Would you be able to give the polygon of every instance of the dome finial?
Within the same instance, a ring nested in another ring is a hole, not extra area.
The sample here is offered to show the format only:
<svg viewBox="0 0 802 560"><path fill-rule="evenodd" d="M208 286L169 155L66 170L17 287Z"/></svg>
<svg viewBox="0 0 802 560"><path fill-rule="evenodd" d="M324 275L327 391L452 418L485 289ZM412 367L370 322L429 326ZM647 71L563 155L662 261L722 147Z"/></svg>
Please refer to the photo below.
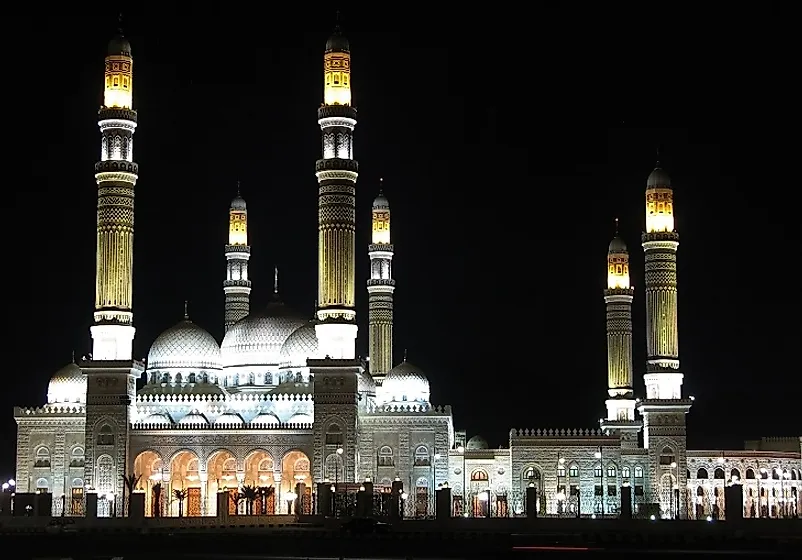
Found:
<svg viewBox="0 0 802 560"><path fill-rule="evenodd" d="M278 296L279 287L279 274L278 267L274 267L274 295Z"/></svg>
<svg viewBox="0 0 802 560"><path fill-rule="evenodd" d="M407 350L405 347L403 357L403 362L406 362L407 360Z"/></svg>
<svg viewBox="0 0 802 560"><path fill-rule="evenodd" d="M185 300L184 303L184 320L189 320L188 309L188 300Z"/></svg>
<svg viewBox="0 0 802 560"><path fill-rule="evenodd" d="M661 153L661 149L659 145L658 145L656 149L656 163L655 168L660 168L661 166L660 157Z"/></svg>
<svg viewBox="0 0 802 560"><path fill-rule="evenodd" d="M618 237L619 235L619 218L616 217L615 220L615 236Z"/></svg>
<svg viewBox="0 0 802 560"><path fill-rule="evenodd" d="M118 18L118 31L121 36L123 33L123 13L119 11Z"/></svg>
<svg viewBox="0 0 802 560"><path fill-rule="evenodd" d="M383 178L380 178L379 181L379 194L380 196L383 195Z"/></svg>
<svg viewBox="0 0 802 560"><path fill-rule="evenodd" d="M241 196L241 185L239 180L237 180L237 197Z"/></svg>
<svg viewBox="0 0 802 560"><path fill-rule="evenodd" d="M76 362L75 356L75 352L73 348L72 353L72 363L75 364Z"/></svg>

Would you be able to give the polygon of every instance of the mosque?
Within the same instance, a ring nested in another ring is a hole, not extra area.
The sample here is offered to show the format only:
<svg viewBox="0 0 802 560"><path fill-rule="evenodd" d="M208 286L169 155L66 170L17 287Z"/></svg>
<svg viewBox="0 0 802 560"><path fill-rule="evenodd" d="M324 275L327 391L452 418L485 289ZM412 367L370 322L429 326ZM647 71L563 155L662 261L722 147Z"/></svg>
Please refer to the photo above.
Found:
<svg viewBox="0 0 802 560"><path fill-rule="evenodd" d="M357 161L352 156L357 113L351 101L351 46L339 29L327 40L323 57L323 103L316 111L322 137L322 157L314 164L319 186L318 303L314 320L298 315L280 299L277 273L271 303L262 309L250 309L248 207L239 195L231 202L229 236L226 246L225 335L221 344L188 316L153 340L145 364L132 358L134 327L132 301L135 185L139 176L132 145L138 117L133 107L133 61L131 45L121 33L109 43L104 76L104 103L98 114L102 150L94 171L98 189L96 287L91 356L56 371L49 383L46 405L13 409L18 429L16 452L16 493L51 495L53 515L84 515L88 494L97 493L99 516L123 515L124 475L135 475L137 489L145 493L146 515L216 516L220 493L259 487L262 514L286 513L292 506L311 513L316 483L327 481L345 495L369 479L377 493L388 492L393 481L401 481L408 496L404 505L407 516L432 515L436 488L451 488L454 516L520 516L531 506L542 516L618 515L625 495L635 511L684 518L722 517L724 487L742 483L745 517L799 516L802 483L801 438L768 438L747 444L745 450L687 450L685 419L694 401L684 393L678 350L677 255L679 243L670 177L658 164L648 177L645 192L645 284L647 360L644 376L645 394L637 399L633 381L631 308L634 298L627 247L618 236L610 242L606 266L607 288L602 295L607 307L608 394L604 396L604 417L596 428L580 430L511 429L507 447L492 450L482 438L455 429L451 407L431 404L428 377L410 362L393 360L393 252L389 200L380 193L372 205L368 320L369 360L356 358L355 258L360 249L355 246ZM523 498L528 486L537 489L534 507Z"/></svg>

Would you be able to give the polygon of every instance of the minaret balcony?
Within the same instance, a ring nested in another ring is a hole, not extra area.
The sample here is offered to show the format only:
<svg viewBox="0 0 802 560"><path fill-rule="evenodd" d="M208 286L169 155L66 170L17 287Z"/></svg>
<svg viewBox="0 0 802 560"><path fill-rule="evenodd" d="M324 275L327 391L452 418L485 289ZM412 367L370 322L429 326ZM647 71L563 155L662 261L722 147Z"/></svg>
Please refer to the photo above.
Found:
<svg viewBox="0 0 802 560"><path fill-rule="evenodd" d="M354 160L337 158L331 158L327 159L321 159L316 161L315 172L330 171L350 171L356 173L358 172L358 162Z"/></svg>
<svg viewBox="0 0 802 560"><path fill-rule="evenodd" d="M136 123L137 121L137 112L129 108L117 107L101 107L98 113L98 121L111 120L127 120Z"/></svg>
<svg viewBox="0 0 802 560"><path fill-rule="evenodd" d="M679 234L676 232L648 232L642 234L642 243L653 242L657 241L658 242L662 241L667 242L679 242Z"/></svg>
<svg viewBox="0 0 802 560"><path fill-rule="evenodd" d="M225 247L225 253L239 253L250 254L251 250L250 245L233 245L227 244Z"/></svg>
<svg viewBox="0 0 802 560"><path fill-rule="evenodd" d="M356 120L357 116L357 109L348 105L325 105L318 108L318 119L335 118L343 118Z"/></svg>
<svg viewBox="0 0 802 560"><path fill-rule="evenodd" d="M122 160L107 160L98 162L95 165L95 173L114 172L130 173L136 175L138 174L138 164Z"/></svg>
<svg viewBox="0 0 802 560"><path fill-rule="evenodd" d="M368 253L394 253L394 248L392 244L369 244L368 249Z"/></svg>
<svg viewBox="0 0 802 560"><path fill-rule="evenodd" d="M366 282L368 287L380 286L384 286L395 287L395 280L391 279L370 279Z"/></svg>
<svg viewBox="0 0 802 560"><path fill-rule="evenodd" d="M249 287L253 286L250 280L225 280L223 284L224 288L231 287Z"/></svg>

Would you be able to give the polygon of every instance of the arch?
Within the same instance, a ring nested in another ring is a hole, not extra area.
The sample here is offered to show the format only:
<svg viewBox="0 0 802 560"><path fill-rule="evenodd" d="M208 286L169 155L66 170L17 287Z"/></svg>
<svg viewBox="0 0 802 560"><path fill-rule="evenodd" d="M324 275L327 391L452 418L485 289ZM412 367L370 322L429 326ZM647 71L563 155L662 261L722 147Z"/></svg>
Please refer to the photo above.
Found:
<svg viewBox="0 0 802 560"><path fill-rule="evenodd" d="M631 470L629 466L626 466L622 467L622 473L621 475L623 479L627 479L627 480L631 478Z"/></svg>
<svg viewBox="0 0 802 560"><path fill-rule="evenodd" d="M607 477L612 478L617 478L618 472L617 466L615 463L611 462L607 465L606 473Z"/></svg>
<svg viewBox="0 0 802 560"><path fill-rule="evenodd" d="M296 484L304 484L308 496L299 497L298 506L298 511L311 512L311 467L309 457L302 451L296 449L287 452L282 459L281 463L282 469L282 478L279 491L279 495L285 495L290 492L296 492ZM278 507L279 513L284 512L289 513L289 504L284 500L280 500ZM281 501L285 501L282 505Z"/></svg>
<svg viewBox="0 0 802 560"><path fill-rule="evenodd" d="M698 479L708 479L709 475L707 469L702 467L697 470L696 477Z"/></svg>
<svg viewBox="0 0 802 560"><path fill-rule="evenodd" d="M431 462L430 461L429 448L425 445L420 445L416 447L414 454L414 466L430 466Z"/></svg>
<svg viewBox="0 0 802 560"><path fill-rule="evenodd" d="M274 466L274 460L271 454L263 449L257 449L249 452L246 456L244 463L245 474L244 481L245 485L257 487L269 487L274 485L274 478L273 474Z"/></svg>
<svg viewBox="0 0 802 560"><path fill-rule="evenodd" d="M296 413L290 417L287 421L288 424L295 425L307 425L313 423L313 418L309 414L303 413Z"/></svg>
<svg viewBox="0 0 802 560"><path fill-rule="evenodd" d="M428 488L429 483L426 477L421 476L417 478L415 485L418 488Z"/></svg>
<svg viewBox="0 0 802 560"><path fill-rule="evenodd" d="M109 423L103 423L97 431L96 444L100 446L113 446L115 443L115 435L113 429Z"/></svg>
<svg viewBox="0 0 802 560"><path fill-rule="evenodd" d="M72 468L80 468L84 467L85 463L85 451L83 446L79 445L74 445L70 453L70 457L69 466Z"/></svg>
<svg viewBox="0 0 802 560"><path fill-rule="evenodd" d="M100 499L98 501L98 517L107 517L111 516L112 510L112 504L115 498L115 492L118 479L117 471L115 462L111 455L107 454L102 454L97 458L96 465L96 489Z"/></svg>
<svg viewBox="0 0 802 560"><path fill-rule="evenodd" d="M45 492L49 491L49 483L48 479L44 477L41 477L36 480L36 490L39 492Z"/></svg>
<svg viewBox="0 0 802 560"><path fill-rule="evenodd" d="M723 480L726 478L724 469L720 467L717 467L714 472L714 477L712 478L719 480Z"/></svg>
<svg viewBox="0 0 802 560"><path fill-rule="evenodd" d="M661 510L666 517L674 517L677 511L675 502L674 501L674 489L676 486L676 480L673 474L669 473L664 473L660 479L659 495Z"/></svg>
<svg viewBox="0 0 802 560"><path fill-rule="evenodd" d="M83 489L84 485L84 482L82 478L77 477L72 479L71 484L71 488L79 488Z"/></svg>
<svg viewBox="0 0 802 560"><path fill-rule="evenodd" d="M140 478L137 488L143 490L162 480L163 461L159 453L151 449L146 449L139 453L134 460L134 474ZM151 480L151 484L147 483Z"/></svg>
<svg viewBox="0 0 802 560"><path fill-rule="evenodd" d="M601 478L603 474L603 469L601 463L598 463L594 465L594 477L599 478Z"/></svg>
<svg viewBox="0 0 802 560"><path fill-rule="evenodd" d="M335 453L331 453L326 456L324 463L324 477L328 480L337 483L344 477L344 464L341 456Z"/></svg>
<svg viewBox="0 0 802 560"><path fill-rule="evenodd" d="M751 468L747 468L746 473L746 479L752 480L756 478L754 469Z"/></svg>
<svg viewBox="0 0 802 560"><path fill-rule="evenodd" d="M35 451L34 467L43 468L51 468L51 456L49 448L44 445L40 445L42 446L37 447Z"/></svg>
<svg viewBox="0 0 802 560"><path fill-rule="evenodd" d="M389 446L383 446L379 448L377 455L377 467L394 467L394 454L393 449Z"/></svg>
<svg viewBox="0 0 802 560"><path fill-rule="evenodd" d="M487 471L482 468L476 468L471 472L470 477L470 482L481 482L488 481L489 477Z"/></svg>
<svg viewBox="0 0 802 560"><path fill-rule="evenodd" d="M669 446L665 446L661 451L659 459L660 465L665 466L670 466L676 462L676 451Z"/></svg>
<svg viewBox="0 0 802 560"><path fill-rule="evenodd" d="M534 466L528 466L523 468L522 475L522 479L527 482L541 481L541 470Z"/></svg>
<svg viewBox="0 0 802 560"><path fill-rule="evenodd" d="M575 478L580 476L579 470L579 466L575 463L571 463L568 468L568 476L572 478Z"/></svg>
<svg viewBox="0 0 802 560"><path fill-rule="evenodd" d="M742 477L741 476L740 470L736 468L732 468L730 472L730 478L733 480L738 480Z"/></svg>
<svg viewBox="0 0 802 560"><path fill-rule="evenodd" d="M634 468L634 478L636 479L640 479L644 478L644 470L642 466L637 464Z"/></svg>
<svg viewBox="0 0 802 560"><path fill-rule="evenodd" d="M341 426L336 422L332 422L328 424L326 429L325 440L326 445L342 446L344 442L344 436Z"/></svg>

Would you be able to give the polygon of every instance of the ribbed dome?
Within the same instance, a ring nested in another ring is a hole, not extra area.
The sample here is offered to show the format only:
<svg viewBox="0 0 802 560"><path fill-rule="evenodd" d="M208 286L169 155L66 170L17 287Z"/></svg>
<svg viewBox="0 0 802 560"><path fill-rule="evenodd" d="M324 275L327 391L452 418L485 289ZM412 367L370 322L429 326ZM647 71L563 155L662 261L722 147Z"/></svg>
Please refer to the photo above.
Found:
<svg viewBox="0 0 802 560"><path fill-rule="evenodd" d="M380 191L377 197L374 199L372 207L377 210L380 209L389 209L389 202L385 195Z"/></svg>
<svg viewBox="0 0 802 560"><path fill-rule="evenodd" d="M280 363L282 346L290 335L297 329L305 325L306 321L298 317L280 301L274 301L262 311L252 314L236 323L228 330L221 346L223 367L276 365Z"/></svg>
<svg viewBox="0 0 802 560"><path fill-rule="evenodd" d="M172 419L165 413L153 413L146 417L143 422L148 424L165 425L169 425L173 423Z"/></svg>
<svg viewBox="0 0 802 560"><path fill-rule="evenodd" d="M230 206L231 210L240 210L244 211L247 210L247 206L245 200L239 195L233 199Z"/></svg>
<svg viewBox="0 0 802 560"><path fill-rule="evenodd" d="M623 240L620 237L616 236L611 242L609 246L609 253L627 253L627 247Z"/></svg>
<svg viewBox="0 0 802 560"><path fill-rule="evenodd" d="M279 425L280 421L278 417L271 413L260 413L250 421L250 425L259 426L270 426Z"/></svg>
<svg viewBox="0 0 802 560"><path fill-rule="evenodd" d="M109 41L107 55L118 55L131 56L131 46L129 41L121 33Z"/></svg>
<svg viewBox="0 0 802 560"><path fill-rule="evenodd" d="M215 339L205 330L186 318L176 325L163 332L154 342L149 351L147 365L148 370L158 370L176 368L192 370L220 370L222 366L220 349Z"/></svg>
<svg viewBox="0 0 802 560"><path fill-rule="evenodd" d="M350 46L347 39L337 27L334 32L328 39L326 43L326 52L350 52Z"/></svg>
<svg viewBox="0 0 802 560"><path fill-rule="evenodd" d="M670 178L668 174L665 170L661 168L659 162L653 171L652 171L647 180L647 187L670 187L671 183Z"/></svg>
<svg viewBox="0 0 802 560"><path fill-rule="evenodd" d="M74 363L70 363L57 371L51 378L48 386L47 397L48 404L63 403L86 403L87 379L80 367Z"/></svg>
<svg viewBox="0 0 802 560"><path fill-rule="evenodd" d="M319 347L314 325L310 322L292 332L283 344L281 348L280 357L280 364L284 367L306 367L306 360L309 358L315 359L319 358Z"/></svg>
<svg viewBox="0 0 802 560"><path fill-rule="evenodd" d="M422 371L405 360L400 364L389 371L386 376L381 387L382 400L389 403L414 402L423 402L428 403L430 396L430 389L428 379Z"/></svg>
<svg viewBox="0 0 802 560"><path fill-rule="evenodd" d="M488 449L488 444L486 440L482 437L477 435L469 439L465 447L469 450L479 450Z"/></svg>

